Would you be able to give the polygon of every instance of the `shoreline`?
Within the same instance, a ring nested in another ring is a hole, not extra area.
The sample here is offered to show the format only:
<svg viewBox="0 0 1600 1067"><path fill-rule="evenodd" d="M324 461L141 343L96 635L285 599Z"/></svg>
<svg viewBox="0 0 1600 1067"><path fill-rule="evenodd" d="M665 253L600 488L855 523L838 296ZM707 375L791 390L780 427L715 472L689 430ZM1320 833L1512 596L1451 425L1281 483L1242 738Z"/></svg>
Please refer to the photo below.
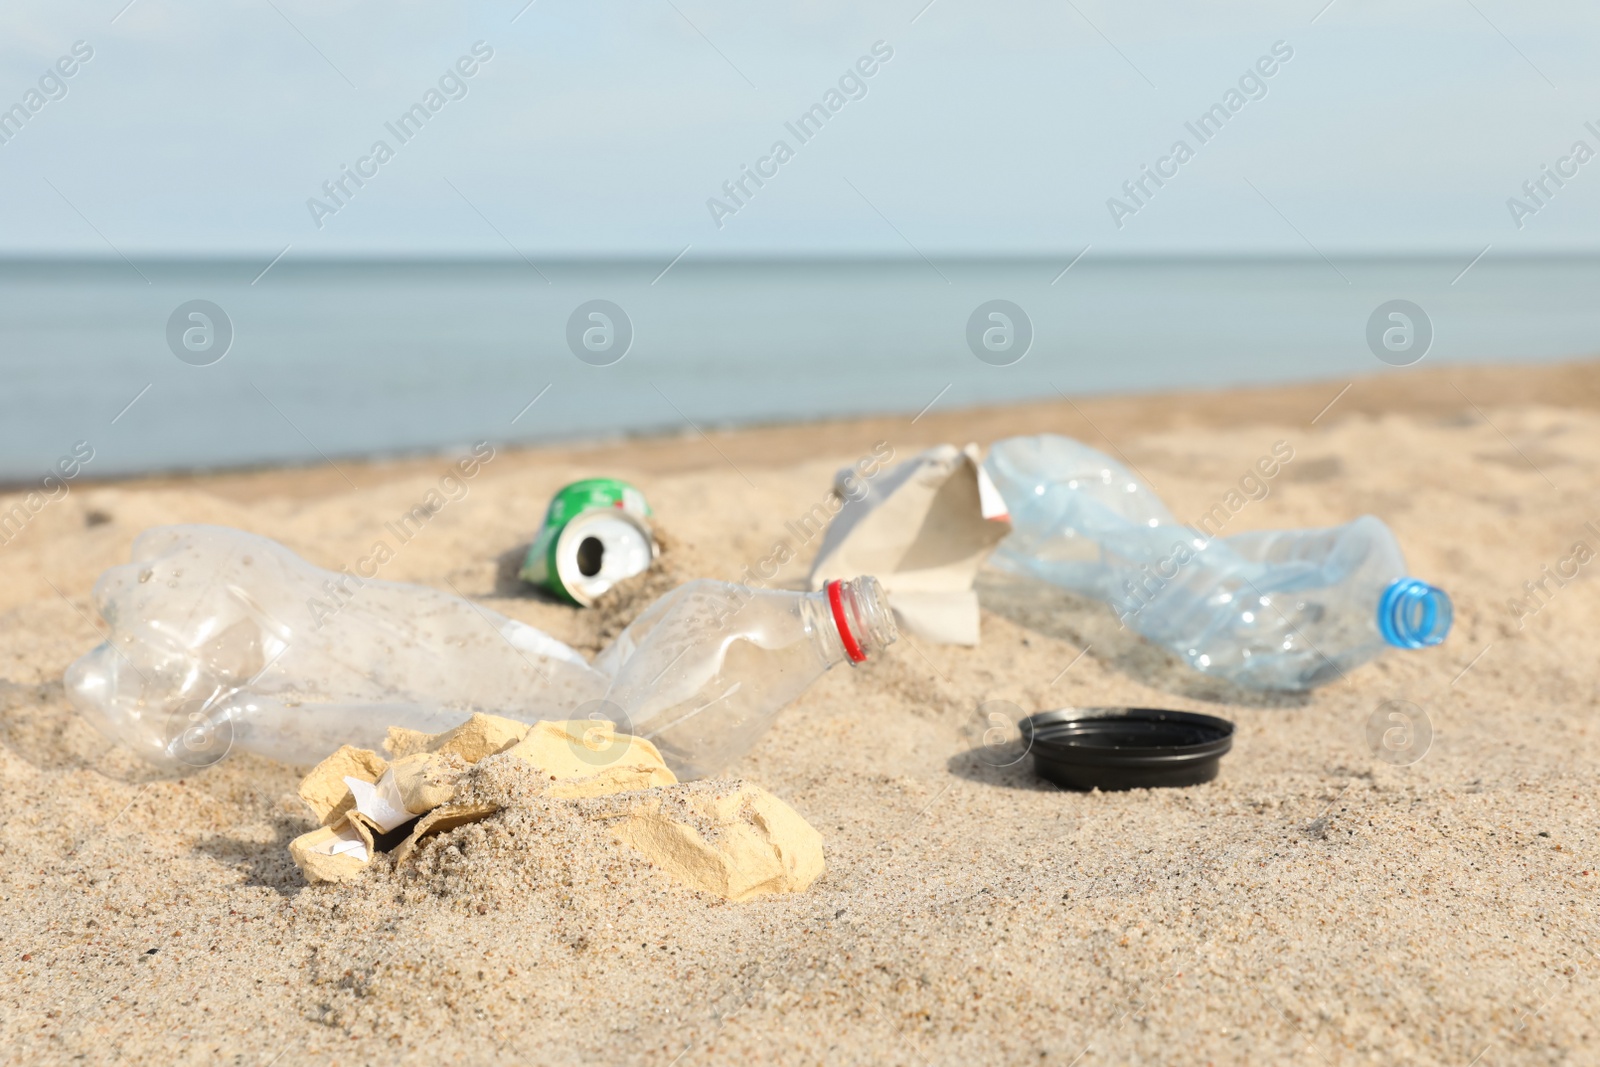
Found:
<svg viewBox="0 0 1600 1067"><path fill-rule="evenodd" d="M1600 411L1600 357L1589 359L1538 365L1488 364L1382 371L1358 377L1291 384L1050 399L942 410L936 405L918 417L900 414L706 428L703 435L688 426L676 434L644 434L594 440L495 447L507 461L499 469L542 461L567 466L623 465L646 473L679 473L727 465L718 452L738 451L743 465L760 468L788 466L818 455L817 432L827 432L826 453L855 453L890 435L907 447L926 447L945 441L987 441L1027 433L1060 432L1100 446L1137 435L1180 429L1207 430L1266 424L1330 425L1355 416L1404 415L1439 418L1480 410L1529 405ZM230 499L248 501L265 494L321 497L348 490L347 475L361 490L433 471L453 453L440 450L387 458L336 458L337 470L326 463L167 472L74 481L74 489L117 488L130 490L200 488ZM0 483L0 495L25 491L31 483Z"/></svg>

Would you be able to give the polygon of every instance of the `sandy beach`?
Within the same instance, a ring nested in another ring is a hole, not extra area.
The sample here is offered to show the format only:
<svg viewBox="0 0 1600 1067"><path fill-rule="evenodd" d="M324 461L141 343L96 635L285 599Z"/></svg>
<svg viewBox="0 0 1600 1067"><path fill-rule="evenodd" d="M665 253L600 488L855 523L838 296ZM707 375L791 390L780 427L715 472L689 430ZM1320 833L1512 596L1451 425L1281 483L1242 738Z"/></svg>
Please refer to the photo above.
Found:
<svg viewBox="0 0 1600 1067"><path fill-rule="evenodd" d="M316 823L294 794L302 769L243 755L178 779L109 744L65 702L62 671L99 640L89 589L149 525L190 522L229 524L277 539L323 567L353 563L438 484L455 455L98 484L76 482L0 548L0 773L9 805L0 834L0 1044L5 1062L303 1064L484 1063L1480 1064L1600 1062L1600 742L1596 564L1585 565L1519 617L1508 605L1585 544L1600 551L1600 362L1546 367L1420 368L1357 380L1201 394L1071 399L965 412L951 395L922 415L525 450L503 448L385 564L380 577L460 590L591 655L626 621L624 608L582 613L529 590L514 574L552 492L579 476L619 475L645 490L666 537L665 576L736 579L827 492L835 470L887 442L902 459L929 445L1053 430L1127 458L1182 517L1206 513L1279 441L1293 449L1267 494L1232 514L1224 531L1334 524L1374 513L1395 529L1414 574L1451 592L1458 620L1441 648L1389 655L1306 697L1254 694L1200 676L1120 627L1104 607L986 571L980 647L939 649L904 638L874 663L831 671L734 771L787 801L824 835L828 874L805 893L735 904L693 893L643 865L610 861L524 814L458 829L427 846L412 870L374 870L349 886L307 886L286 845ZM1028 762L994 768L971 751L973 710L990 699L1031 711L1075 705L1156 704L1226 716L1239 731L1217 781L1185 790L1071 794L1037 780ZM1435 732L1431 750L1409 767L1376 760L1364 734L1370 714L1391 698L1418 704ZM810 541L778 579L798 588L818 542Z"/></svg>

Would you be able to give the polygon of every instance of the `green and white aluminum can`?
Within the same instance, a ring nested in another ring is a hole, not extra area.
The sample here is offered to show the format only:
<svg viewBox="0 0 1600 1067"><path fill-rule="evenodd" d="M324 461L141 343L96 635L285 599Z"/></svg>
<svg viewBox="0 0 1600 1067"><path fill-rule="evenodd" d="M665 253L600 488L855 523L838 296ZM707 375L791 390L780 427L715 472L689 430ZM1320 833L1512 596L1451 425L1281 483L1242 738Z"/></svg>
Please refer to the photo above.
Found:
<svg viewBox="0 0 1600 1067"><path fill-rule="evenodd" d="M660 552L649 526L651 512L642 493L630 484L613 478L592 478L568 484L553 497L543 523L528 552L521 573L522 578L578 606L587 606L618 582L648 570Z"/></svg>

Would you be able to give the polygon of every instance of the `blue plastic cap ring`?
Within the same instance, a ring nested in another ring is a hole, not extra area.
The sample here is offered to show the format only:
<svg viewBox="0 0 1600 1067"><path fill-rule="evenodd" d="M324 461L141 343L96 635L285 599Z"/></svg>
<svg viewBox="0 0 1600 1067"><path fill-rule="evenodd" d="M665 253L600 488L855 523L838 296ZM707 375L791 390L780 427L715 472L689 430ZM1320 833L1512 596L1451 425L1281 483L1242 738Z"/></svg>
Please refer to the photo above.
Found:
<svg viewBox="0 0 1600 1067"><path fill-rule="evenodd" d="M1440 644L1448 634L1453 620L1453 607L1449 597L1443 590L1416 579L1407 577L1395 581L1386 588L1380 600L1377 615L1378 629L1386 642L1400 648L1417 649Z"/></svg>

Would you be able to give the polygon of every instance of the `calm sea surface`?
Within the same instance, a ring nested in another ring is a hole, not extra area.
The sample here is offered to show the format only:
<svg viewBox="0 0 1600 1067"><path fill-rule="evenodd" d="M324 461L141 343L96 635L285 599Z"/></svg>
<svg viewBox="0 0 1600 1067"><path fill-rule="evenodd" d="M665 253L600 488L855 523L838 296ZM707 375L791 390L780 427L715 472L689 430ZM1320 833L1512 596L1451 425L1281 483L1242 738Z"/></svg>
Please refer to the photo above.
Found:
<svg viewBox="0 0 1600 1067"><path fill-rule="evenodd" d="M203 261L0 262L0 481L36 478L83 439L95 449L91 476L290 462L446 448L475 440L536 442L877 412L907 412L1036 397L1215 386L1408 372L1379 361L1367 344L1368 319L1387 300L1408 299L1423 310L1434 334L1423 364L1558 360L1600 353L1600 258L1509 259L1490 253L1461 276L1472 256L1392 259L1096 259L1092 253L1061 274L1068 260L678 262L662 275L666 262L307 262ZM992 299L1020 307L1026 322L979 317L999 350L978 359L969 344L969 318ZM1013 360L1030 325L1032 341L1021 360Z"/></svg>

